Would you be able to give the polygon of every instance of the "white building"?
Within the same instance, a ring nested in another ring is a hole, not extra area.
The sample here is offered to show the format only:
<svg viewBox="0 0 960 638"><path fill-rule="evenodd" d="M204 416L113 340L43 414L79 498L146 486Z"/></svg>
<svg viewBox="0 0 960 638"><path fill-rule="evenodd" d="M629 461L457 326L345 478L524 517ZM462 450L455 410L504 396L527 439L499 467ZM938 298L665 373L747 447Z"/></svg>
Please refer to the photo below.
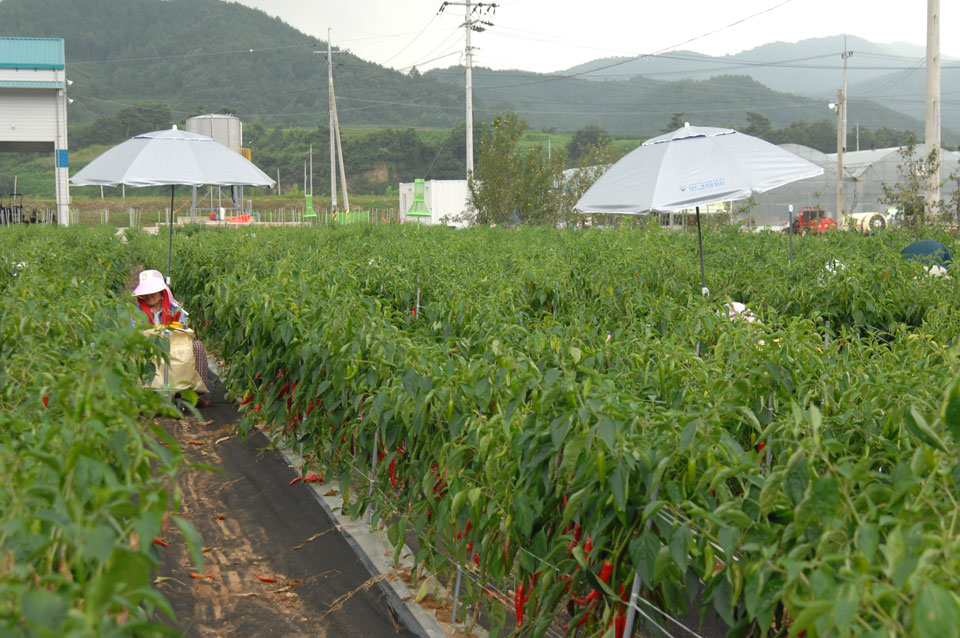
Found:
<svg viewBox="0 0 960 638"><path fill-rule="evenodd" d="M415 183L399 183L399 212L402 218L409 222L417 222L427 224L437 224L444 223L460 227L467 225L466 218L473 213L469 202L470 196L467 180L429 180L423 182L424 192L424 200L428 214L412 215L408 214L413 206L415 199Z"/></svg>
<svg viewBox="0 0 960 638"><path fill-rule="evenodd" d="M67 139L67 106L64 43L63 39L45 38L0 37L0 152L53 152L55 161L56 215L59 223L66 226L69 222L69 157Z"/></svg>

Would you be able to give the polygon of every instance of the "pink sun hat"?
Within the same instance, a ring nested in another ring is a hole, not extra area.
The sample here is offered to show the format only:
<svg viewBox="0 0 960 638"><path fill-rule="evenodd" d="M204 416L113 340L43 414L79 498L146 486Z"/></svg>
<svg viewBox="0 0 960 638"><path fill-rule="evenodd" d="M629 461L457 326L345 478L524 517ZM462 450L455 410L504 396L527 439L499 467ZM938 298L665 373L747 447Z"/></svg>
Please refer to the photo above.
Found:
<svg viewBox="0 0 960 638"><path fill-rule="evenodd" d="M139 273L139 282L136 288L132 291L133 296L140 296L147 295L166 290L170 295L171 303L177 303L173 298L172 294L167 285L161 272L156 270L144 270Z"/></svg>

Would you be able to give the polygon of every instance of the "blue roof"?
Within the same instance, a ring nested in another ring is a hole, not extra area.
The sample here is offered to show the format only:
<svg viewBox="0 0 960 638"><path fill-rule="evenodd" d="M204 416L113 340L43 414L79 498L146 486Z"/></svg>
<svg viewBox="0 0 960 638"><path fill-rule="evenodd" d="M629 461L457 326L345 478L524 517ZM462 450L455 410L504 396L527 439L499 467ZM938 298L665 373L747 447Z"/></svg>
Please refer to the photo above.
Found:
<svg viewBox="0 0 960 638"><path fill-rule="evenodd" d="M64 52L64 40L59 38L34 38L12 37L0 37L0 68L37 69L63 69L65 57Z"/></svg>

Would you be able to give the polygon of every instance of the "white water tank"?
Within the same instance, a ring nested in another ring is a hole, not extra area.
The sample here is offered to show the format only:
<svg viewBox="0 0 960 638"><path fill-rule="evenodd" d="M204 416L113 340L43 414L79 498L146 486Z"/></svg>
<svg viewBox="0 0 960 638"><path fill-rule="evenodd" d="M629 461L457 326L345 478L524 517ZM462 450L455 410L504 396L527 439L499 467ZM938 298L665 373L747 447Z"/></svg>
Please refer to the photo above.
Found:
<svg viewBox="0 0 960 638"><path fill-rule="evenodd" d="M191 117L186 120L186 131L211 137L225 146L236 149L242 147L242 124L239 118L232 115L218 114L209 114Z"/></svg>

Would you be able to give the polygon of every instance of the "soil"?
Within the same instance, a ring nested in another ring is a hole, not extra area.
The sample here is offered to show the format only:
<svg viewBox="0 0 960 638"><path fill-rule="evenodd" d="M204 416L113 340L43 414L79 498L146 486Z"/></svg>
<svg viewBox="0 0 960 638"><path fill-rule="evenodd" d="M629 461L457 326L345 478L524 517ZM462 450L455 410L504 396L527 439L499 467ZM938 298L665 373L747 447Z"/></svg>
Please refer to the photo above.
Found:
<svg viewBox="0 0 960 638"><path fill-rule="evenodd" d="M202 418L162 419L162 426L179 441L189 462L214 467L215 471L198 467L186 468L177 479L183 503L179 515L193 523L203 538L203 570L191 564L185 539L175 524L169 525L157 548L161 558L154 585L168 598L177 617L173 626L187 636L206 637L221 636L348 637L411 636L415 635L397 623L389 609L379 583L384 577L372 577L303 483L288 485L299 474L275 451L269 449L269 441L261 433L252 433L245 442L236 435L237 412L232 404L225 401L217 380L211 380L211 405L201 410Z"/></svg>

